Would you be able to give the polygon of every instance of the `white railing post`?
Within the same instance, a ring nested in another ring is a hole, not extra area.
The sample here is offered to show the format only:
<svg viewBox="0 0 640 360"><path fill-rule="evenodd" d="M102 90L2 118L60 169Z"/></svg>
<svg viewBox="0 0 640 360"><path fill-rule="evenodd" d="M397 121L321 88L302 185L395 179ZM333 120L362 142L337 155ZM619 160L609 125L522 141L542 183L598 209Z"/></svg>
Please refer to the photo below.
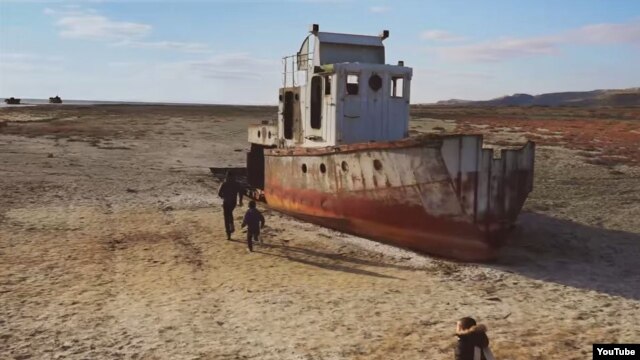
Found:
<svg viewBox="0 0 640 360"><path fill-rule="evenodd" d="M283 87L286 88L287 82L287 61L285 56L283 59L284 66L283 79Z"/></svg>

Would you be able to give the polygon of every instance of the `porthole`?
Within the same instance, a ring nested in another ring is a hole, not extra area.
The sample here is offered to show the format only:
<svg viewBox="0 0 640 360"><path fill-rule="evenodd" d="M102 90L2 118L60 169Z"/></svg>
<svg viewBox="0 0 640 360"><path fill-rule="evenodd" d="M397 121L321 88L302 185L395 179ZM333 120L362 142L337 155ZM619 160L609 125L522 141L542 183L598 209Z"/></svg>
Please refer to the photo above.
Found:
<svg viewBox="0 0 640 360"><path fill-rule="evenodd" d="M326 173L326 167L324 163L321 163L320 167L320 171L323 173Z"/></svg>
<svg viewBox="0 0 640 360"><path fill-rule="evenodd" d="M347 163L346 161L342 161L341 166L342 170L345 172L347 172L349 168Z"/></svg>
<svg viewBox="0 0 640 360"><path fill-rule="evenodd" d="M382 164L380 160L376 159L373 162L373 163L375 170L379 170L378 171L382 170Z"/></svg>
<svg viewBox="0 0 640 360"><path fill-rule="evenodd" d="M283 101L283 97L281 93L279 96L279 101L282 102Z"/></svg>
<svg viewBox="0 0 640 360"><path fill-rule="evenodd" d="M303 173L307 173L307 168L306 164L302 164L302 171Z"/></svg>
<svg viewBox="0 0 640 360"><path fill-rule="evenodd" d="M377 91L381 88L382 84L382 80L380 76L376 74L374 74L370 76L368 84L373 91Z"/></svg>
<svg viewBox="0 0 640 360"><path fill-rule="evenodd" d="M271 139L272 135L271 131L269 131L268 134L268 138Z"/></svg>
<svg viewBox="0 0 640 360"><path fill-rule="evenodd" d="M261 131L259 130L258 129L257 134L258 138L262 137L261 136Z"/></svg>

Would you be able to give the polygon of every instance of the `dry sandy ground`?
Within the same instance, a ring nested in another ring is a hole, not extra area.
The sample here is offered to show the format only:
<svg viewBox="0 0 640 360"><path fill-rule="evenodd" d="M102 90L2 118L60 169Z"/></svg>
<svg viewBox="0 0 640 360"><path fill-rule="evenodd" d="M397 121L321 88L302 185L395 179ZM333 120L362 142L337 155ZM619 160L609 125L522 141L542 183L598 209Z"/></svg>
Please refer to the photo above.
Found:
<svg viewBox="0 0 640 360"><path fill-rule="evenodd" d="M208 174L207 166L243 165L247 124L274 117L272 108L108 106L0 108L0 120L21 119L0 127L0 359L452 359L454 320L470 314L486 324L498 359L589 359L593 342L640 342L640 168L623 165L608 167L590 164L577 151L559 147L538 148L535 187L513 237L497 264L461 264L429 258L320 228L266 210L265 245L249 255L239 233L234 241L224 240L220 201L214 196L217 184ZM456 122L419 119L413 121L414 131L455 129Z"/></svg>

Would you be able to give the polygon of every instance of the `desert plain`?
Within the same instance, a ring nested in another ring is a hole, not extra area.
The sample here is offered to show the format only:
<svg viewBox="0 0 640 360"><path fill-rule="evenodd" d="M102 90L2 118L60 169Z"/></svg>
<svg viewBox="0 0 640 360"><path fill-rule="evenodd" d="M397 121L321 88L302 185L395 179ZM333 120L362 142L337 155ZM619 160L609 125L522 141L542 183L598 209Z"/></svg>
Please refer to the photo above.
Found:
<svg viewBox="0 0 640 360"><path fill-rule="evenodd" d="M246 126L276 117L274 107L103 105L89 106L47 105L0 108L0 359L453 359L455 320L470 315L487 326L492 348L498 359L591 359L591 343L640 343L640 108L480 107L413 106L410 134L455 132L482 133L489 147L515 146L529 139L537 142L534 186L512 236L497 261L487 264L466 264L433 258L318 227L261 207L268 223L263 235L265 243L249 255L241 231L230 242L225 239L220 200L216 195L219 184L209 173L209 166L243 166L247 149ZM247 207L235 209L237 222Z"/></svg>

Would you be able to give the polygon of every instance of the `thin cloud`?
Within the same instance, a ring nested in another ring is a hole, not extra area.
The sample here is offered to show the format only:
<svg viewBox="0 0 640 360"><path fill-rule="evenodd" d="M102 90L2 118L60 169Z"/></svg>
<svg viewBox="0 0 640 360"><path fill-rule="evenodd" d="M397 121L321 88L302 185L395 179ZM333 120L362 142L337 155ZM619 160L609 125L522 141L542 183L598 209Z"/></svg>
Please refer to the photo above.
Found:
<svg viewBox="0 0 640 360"><path fill-rule="evenodd" d="M152 41L144 40L151 34L152 26L148 24L114 20L97 13L95 9L84 9L77 7L66 7L61 10L46 8L42 11L46 14L57 18L55 24L59 30L58 35L64 38L104 41L116 47L123 47L147 49L166 50L193 53L204 53L212 51L208 45L202 43L159 40L161 41Z"/></svg>
<svg viewBox="0 0 640 360"><path fill-rule="evenodd" d="M265 71L273 72L277 71L279 65L277 61L271 61L264 59L257 59L245 53L227 54L215 56L205 60L197 61L190 61L183 64L191 71L194 71L207 78L220 79L256 80L261 78Z"/></svg>
<svg viewBox="0 0 640 360"><path fill-rule="evenodd" d="M278 61L258 58L247 53L232 53L216 55L200 60L183 61L170 63L158 64L158 70L166 72L199 78L204 78L220 80L249 80L253 81L260 80L278 73L280 62Z"/></svg>
<svg viewBox="0 0 640 360"><path fill-rule="evenodd" d="M0 72L23 72L29 74L37 73L58 72L63 70L63 66L57 65L42 64L19 62L0 62Z"/></svg>
<svg viewBox="0 0 640 360"><path fill-rule="evenodd" d="M505 38L473 44L444 47L438 47L433 50L441 57L448 60L478 62L495 62L518 58L545 55L559 55L562 46L568 44L589 44L593 45L610 44L626 44L640 46L640 19L631 22L615 24L610 23L590 25L553 35L542 37L518 38Z"/></svg>
<svg viewBox="0 0 640 360"><path fill-rule="evenodd" d="M20 61L27 62L31 61L54 62L60 62L63 58L59 56L48 55L44 55L33 53L20 53L8 52L6 53L0 53L0 62L9 61Z"/></svg>
<svg viewBox="0 0 640 360"><path fill-rule="evenodd" d="M153 42L145 41L122 41L113 45L117 46L146 49L167 50L172 50L191 53L203 53L212 52L209 46L203 43L187 42L165 41L157 41Z"/></svg>
<svg viewBox="0 0 640 360"><path fill-rule="evenodd" d="M132 69L137 68L148 67L149 65L148 63L140 61L114 61L112 62L108 62L107 65L109 68L118 69Z"/></svg>
<svg viewBox="0 0 640 360"><path fill-rule="evenodd" d="M111 20L106 17L98 15L75 15L71 16L65 16L59 19L56 24L60 29L59 36L67 38L103 40L116 40L140 38L149 34L152 28L150 25L138 23L115 21Z"/></svg>
<svg viewBox="0 0 640 360"><path fill-rule="evenodd" d="M428 30L421 33L420 38L427 40L445 42L460 41L465 40L465 38L451 33L447 31L441 30Z"/></svg>
<svg viewBox="0 0 640 360"><path fill-rule="evenodd" d="M471 80L476 79L491 79L496 77L492 74L478 72L468 71L449 71L441 69L428 68L414 67L414 73L418 74L421 76L436 78L462 78Z"/></svg>
<svg viewBox="0 0 640 360"><path fill-rule="evenodd" d="M0 53L0 62L5 61L26 61L33 60L37 58L37 55L33 54L25 53Z"/></svg>
<svg viewBox="0 0 640 360"><path fill-rule="evenodd" d="M623 43L640 45L640 19L632 22L619 24L611 23L607 23L588 25L574 31L570 31L565 37L566 41L580 42L596 44L604 44Z"/></svg>
<svg viewBox="0 0 640 360"><path fill-rule="evenodd" d="M390 11L390 7L386 6L373 6L369 8L369 11L372 13L385 13Z"/></svg>
<svg viewBox="0 0 640 360"><path fill-rule="evenodd" d="M450 72L445 74L445 76L472 79L491 79L495 78L495 76L491 74L482 73L474 72L466 72L463 71L459 72Z"/></svg>
<svg viewBox="0 0 640 360"><path fill-rule="evenodd" d="M467 61L494 62L513 58L540 55L549 55L558 53L557 45L554 41L542 39L526 39L509 38L476 44L439 48L435 50L440 56L446 59L458 61Z"/></svg>
<svg viewBox="0 0 640 360"><path fill-rule="evenodd" d="M62 70L62 57L58 56L43 55L34 53L0 53L0 68L1 72L39 72L58 71Z"/></svg>
<svg viewBox="0 0 640 360"><path fill-rule="evenodd" d="M78 7L72 7L66 6L61 10L57 10L50 8L46 8L42 11L46 14L57 18L55 24L59 31L58 34L62 37L67 38L97 40L124 40L140 38L148 35L152 29L151 25L139 23L120 21L115 21L99 14L93 9L82 9Z"/></svg>
<svg viewBox="0 0 640 360"><path fill-rule="evenodd" d="M94 14L98 12L95 9L89 8L82 8L78 5L65 5L61 7L61 9L46 8L42 11L45 15L56 16L66 16L81 15Z"/></svg>

